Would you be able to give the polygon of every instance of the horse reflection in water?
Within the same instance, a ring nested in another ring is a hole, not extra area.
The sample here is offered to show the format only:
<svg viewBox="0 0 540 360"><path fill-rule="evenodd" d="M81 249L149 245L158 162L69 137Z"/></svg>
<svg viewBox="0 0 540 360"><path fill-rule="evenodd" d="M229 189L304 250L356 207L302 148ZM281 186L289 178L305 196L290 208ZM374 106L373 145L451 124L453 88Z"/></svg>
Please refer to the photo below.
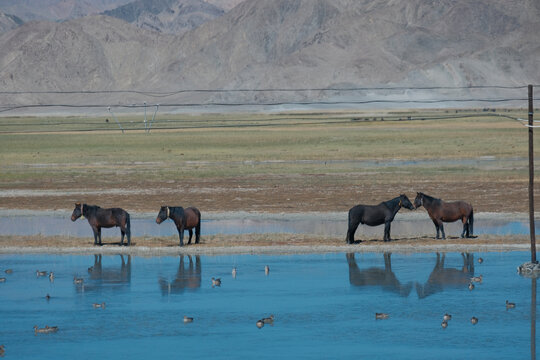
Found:
<svg viewBox="0 0 540 360"><path fill-rule="evenodd" d="M445 268L445 254L441 255L437 252L436 264L427 281L424 285L417 283L416 286L417 295L421 299L439 292L443 291L445 287L463 287L464 290L474 275L474 254L465 253L467 254L461 253L463 261L463 266L460 268Z"/></svg>
<svg viewBox="0 0 540 360"><path fill-rule="evenodd" d="M195 255L195 264L190 254L188 257L188 265L186 268L184 261L184 255L181 255L178 270L175 278L172 282L160 276L159 283L161 289L162 295L167 295L173 293L183 293L185 289L197 289L201 287L201 263L200 256Z"/></svg>
<svg viewBox="0 0 540 360"><path fill-rule="evenodd" d="M391 267L391 253L384 253L384 268L374 267L360 270L356 262L354 253L347 253L346 256L349 268L349 281L351 285L360 287L365 286L380 286L384 290L399 294L400 296L407 297L411 291L412 287L412 281L404 285L397 279Z"/></svg>
<svg viewBox="0 0 540 360"><path fill-rule="evenodd" d="M84 279L82 283L76 285L76 289L81 292L88 291L93 291L100 290L105 287L113 289L118 289L122 288L126 285L130 285L131 279L131 256L127 254L127 263L125 260L124 255L119 255L121 259L121 263L119 268L113 267L104 267L102 264L102 255L94 255L94 265L88 268L89 280Z"/></svg>

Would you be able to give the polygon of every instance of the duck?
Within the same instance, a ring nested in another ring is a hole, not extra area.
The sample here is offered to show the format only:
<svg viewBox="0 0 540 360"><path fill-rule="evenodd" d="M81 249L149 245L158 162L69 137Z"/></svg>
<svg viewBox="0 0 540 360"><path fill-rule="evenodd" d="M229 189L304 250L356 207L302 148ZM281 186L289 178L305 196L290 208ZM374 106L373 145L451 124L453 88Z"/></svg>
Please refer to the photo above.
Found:
<svg viewBox="0 0 540 360"><path fill-rule="evenodd" d="M184 316L183 321L185 323L192 323L194 319L193 318L193 317Z"/></svg>
<svg viewBox="0 0 540 360"><path fill-rule="evenodd" d="M264 321L261 319L256 322L256 325L260 330L263 326L264 328Z"/></svg>
<svg viewBox="0 0 540 360"><path fill-rule="evenodd" d="M508 301L507 299L506 302L506 309L515 308L516 306L516 304Z"/></svg>
<svg viewBox="0 0 540 360"><path fill-rule="evenodd" d="M36 334L39 333L50 333L59 331L57 326L49 327L47 324L44 328L40 328L36 325L35 327L34 325L34 330Z"/></svg>
<svg viewBox="0 0 540 360"><path fill-rule="evenodd" d="M45 297L45 298L48 302L51 298L51 296L47 293Z"/></svg>
<svg viewBox="0 0 540 360"><path fill-rule="evenodd" d="M484 275L480 275L478 276L472 277L471 280L473 282L480 282L478 283L482 282L483 276Z"/></svg>
<svg viewBox="0 0 540 360"><path fill-rule="evenodd" d="M2 343L2 345L0 345L0 357L3 357L5 354L5 347Z"/></svg>
<svg viewBox="0 0 540 360"><path fill-rule="evenodd" d="M469 282L468 289L472 291L475 287L474 284L470 283Z"/></svg>
<svg viewBox="0 0 540 360"><path fill-rule="evenodd" d="M88 268L88 273L92 273L94 269L94 267L92 266Z"/></svg>
<svg viewBox="0 0 540 360"><path fill-rule="evenodd" d="M217 279L213 277L211 278L212 282L212 287L218 286L219 288L221 285L221 280L222 279L218 278Z"/></svg>
<svg viewBox="0 0 540 360"><path fill-rule="evenodd" d="M478 259L478 263L481 263L479 264L483 263L483 258L479 257Z"/></svg>
<svg viewBox="0 0 540 360"><path fill-rule="evenodd" d="M47 274L47 272L46 271L42 271L36 270L36 276L38 277L42 276L46 276Z"/></svg>
<svg viewBox="0 0 540 360"><path fill-rule="evenodd" d="M237 274L237 268L235 267L233 267L232 272L232 277L235 278L236 278Z"/></svg>
<svg viewBox="0 0 540 360"><path fill-rule="evenodd" d="M273 324L274 320L274 316L272 313L269 317L261 319L262 320L264 324Z"/></svg>
<svg viewBox="0 0 540 360"><path fill-rule="evenodd" d="M54 282L54 277L55 277L53 272L50 272L49 274L49 278L50 282Z"/></svg>
<svg viewBox="0 0 540 360"><path fill-rule="evenodd" d="M84 280L83 278L78 278L75 276L74 275L73 283L76 284L83 284Z"/></svg>
<svg viewBox="0 0 540 360"><path fill-rule="evenodd" d="M0 282L6 282L7 279L5 277L1 277L3 278L0 278Z"/></svg>
<svg viewBox="0 0 540 360"><path fill-rule="evenodd" d="M478 322L478 318L477 318L473 316L471 319L471 323L474 325L476 325Z"/></svg>
<svg viewBox="0 0 540 360"><path fill-rule="evenodd" d="M443 315L443 320L446 322L450 320L451 320L452 317L453 316L447 313L445 313L444 317Z"/></svg>
<svg viewBox="0 0 540 360"><path fill-rule="evenodd" d="M265 275L268 275L270 270L268 265L265 265Z"/></svg>
<svg viewBox="0 0 540 360"><path fill-rule="evenodd" d="M443 329L447 328L448 324L448 322L443 320L441 324L441 325Z"/></svg>
<svg viewBox="0 0 540 360"><path fill-rule="evenodd" d="M106 305L105 302L101 302L103 303L93 303L93 307L96 308L100 308L105 309Z"/></svg>
<svg viewBox="0 0 540 360"><path fill-rule="evenodd" d="M13 270L11 269L6 269L5 272L7 274L12 274L13 272Z"/></svg>
<svg viewBox="0 0 540 360"><path fill-rule="evenodd" d="M389 317L390 316L386 313L376 313L375 316L376 319L388 319Z"/></svg>

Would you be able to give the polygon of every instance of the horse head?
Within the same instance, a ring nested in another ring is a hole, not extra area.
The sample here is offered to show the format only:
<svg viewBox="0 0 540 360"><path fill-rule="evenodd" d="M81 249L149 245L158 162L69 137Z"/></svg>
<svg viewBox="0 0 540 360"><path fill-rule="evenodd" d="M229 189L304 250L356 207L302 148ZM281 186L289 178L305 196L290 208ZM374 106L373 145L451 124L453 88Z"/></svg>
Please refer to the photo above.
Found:
<svg viewBox="0 0 540 360"><path fill-rule="evenodd" d="M400 196L400 202L401 206L406 208L410 210L414 210L415 208L406 195L402 194Z"/></svg>
<svg viewBox="0 0 540 360"><path fill-rule="evenodd" d="M423 198L424 194L420 192L417 192L417 195L414 201L414 207L417 208L423 205Z"/></svg>
<svg viewBox="0 0 540 360"><path fill-rule="evenodd" d="M170 214L170 211L168 206L162 206L157 216L156 221L157 224L160 224L168 218Z"/></svg>
<svg viewBox="0 0 540 360"><path fill-rule="evenodd" d="M72 213L71 218L72 221L76 221L77 219L83 215L83 208L84 204L80 203L75 203L75 207Z"/></svg>

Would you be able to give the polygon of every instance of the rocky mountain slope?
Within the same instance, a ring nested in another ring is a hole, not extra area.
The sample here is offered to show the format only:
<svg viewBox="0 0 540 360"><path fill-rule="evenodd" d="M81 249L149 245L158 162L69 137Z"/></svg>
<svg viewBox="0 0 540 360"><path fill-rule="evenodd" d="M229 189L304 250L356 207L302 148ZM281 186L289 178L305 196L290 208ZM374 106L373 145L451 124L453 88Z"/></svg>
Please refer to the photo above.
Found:
<svg viewBox="0 0 540 360"><path fill-rule="evenodd" d="M198 27L205 22L213 20L223 15L225 11L218 7L202 0L138 0L109 11L105 11L104 15L115 17L136 25L141 28L172 34L180 34Z"/></svg>
<svg viewBox="0 0 540 360"><path fill-rule="evenodd" d="M0 87L14 90L133 89L163 91L194 88L292 88L395 85L423 85L460 86L494 84L501 85L520 85L540 82L540 44L537 39L540 28L540 2L533 0L524 0L518 7L503 0L413 0L405 2L393 0L246 0L228 12L181 36L173 36L139 28L120 20L105 16L86 17L62 23L29 23L0 36ZM43 95L28 95L24 99L47 101ZM2 101L9 103L19 101L12 96ZM131 101L129 97L122 96L114 101ZM265 95L264 99L271 99L272 95Z"/></svg>
<svg viewBox="0 0 540 360"><path fill-rule="evenodd" d="M7 14L0 12L0 33L1 33L14 29L19 26L23 23L22 19L21 19L16 16Z"/></svg>

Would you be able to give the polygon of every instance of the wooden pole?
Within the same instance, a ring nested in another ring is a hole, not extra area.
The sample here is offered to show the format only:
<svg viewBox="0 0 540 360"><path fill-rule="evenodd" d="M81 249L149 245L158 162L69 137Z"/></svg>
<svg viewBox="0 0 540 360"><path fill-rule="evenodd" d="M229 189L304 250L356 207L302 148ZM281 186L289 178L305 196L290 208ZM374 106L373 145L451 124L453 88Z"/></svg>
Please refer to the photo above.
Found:
<svg viewBox="0 0 540 360"><path fill-rule="evenodd" d="M528 133L529 149L529 210L530 228L531 250L531 263L537 263L536 256L535 224L534 213L534 162L533 139L533 86L528 84L528 119L529 129Z"/></svg>

